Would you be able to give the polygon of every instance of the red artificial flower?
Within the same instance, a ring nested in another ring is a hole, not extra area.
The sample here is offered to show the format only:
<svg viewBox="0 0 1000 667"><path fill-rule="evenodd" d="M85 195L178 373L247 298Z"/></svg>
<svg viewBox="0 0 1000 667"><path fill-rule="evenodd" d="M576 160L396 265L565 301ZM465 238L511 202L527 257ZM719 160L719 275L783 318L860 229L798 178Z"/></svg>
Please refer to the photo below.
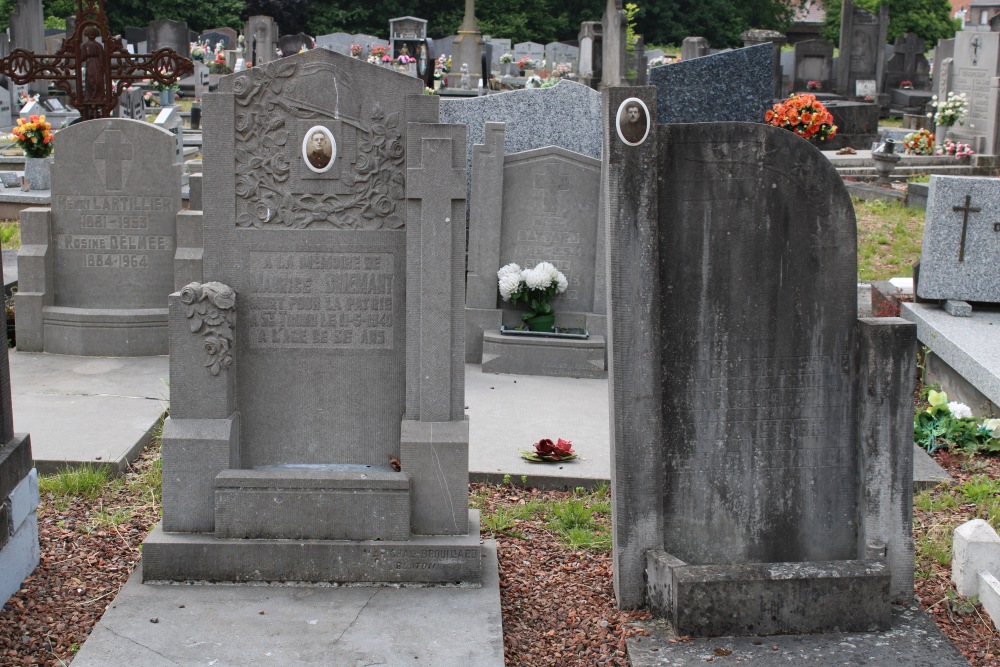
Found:
<svg viewBox="0 0 1000 667"><path fill-rule="evenodd" d="M549 439L545 438L534 444L537 455L558 458L564 458L574 454L571 441L565 440L559 438L556 444Z"/></svg>

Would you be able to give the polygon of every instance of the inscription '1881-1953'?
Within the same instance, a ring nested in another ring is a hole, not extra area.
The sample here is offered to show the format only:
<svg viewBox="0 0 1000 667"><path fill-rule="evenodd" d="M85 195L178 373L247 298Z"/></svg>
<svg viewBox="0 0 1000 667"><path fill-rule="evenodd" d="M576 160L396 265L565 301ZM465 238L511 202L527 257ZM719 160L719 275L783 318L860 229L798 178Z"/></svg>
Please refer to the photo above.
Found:
<svg viewBox="0 0 1000 667"><path fill-rule="evenodd" d="M389 350L393 349L393 292L395 284L394 259L392 253L272 252L251 252L252 274L243 295L248 310L250 347L256 349L322 349Z"/></svg>

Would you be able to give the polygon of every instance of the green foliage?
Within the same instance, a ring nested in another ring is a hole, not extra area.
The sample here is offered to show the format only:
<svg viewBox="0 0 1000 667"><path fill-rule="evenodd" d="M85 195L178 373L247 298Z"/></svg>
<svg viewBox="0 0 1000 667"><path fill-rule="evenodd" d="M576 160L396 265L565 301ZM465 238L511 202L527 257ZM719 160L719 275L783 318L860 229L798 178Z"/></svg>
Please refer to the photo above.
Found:
<svg viewBox="0 0 1000 667"><path fill-rule="evenodd" d="M611 537L608 527L609 523L610 503L606 485L602 485L589 495L582 487L576 489L573 498L548 504L543 507L549 528L555 532L561 542L573 548L606 551L611 548Z"/></svg>
<svg viewBox="0 0 1000 667"><path fill-rule="evenodd" d="M168 19L186 21L190 29L197 32L216 27L230 27L242 31L243 21L241 17L251 15L243 13L247 8L243 0L215 0L208 2L197 0L117 0L104 3L112 33L120 33L125 26L133 26L146 27L151 20ZM75 4L69 14L75 14ZM280 17L280 13L270 15Z"/></svg>
<svg viewBox="0 0 1000 667"><path fill-rule="evenodd" d="M996 453L1000 452L1000 438L995 437L992 429L983 422L971 417L960 417L953 414L947 403L947 394L930 389L928 393L929 406L915 415L914 422L914 441L930 454L942 447L963 450L969 452L983 452Z"/></svg>
<svg viewBox="0 0 1000 667"><path fill-rule="evenodd" d="M523 540L524 536L512 531L517 522L530 516L533 509L526 505L507 506L499 505L495 512L481 514L482 527L488 532L490 537L495 537L499 534L503 534Z"/></svg>
<svg viewBox="0 0 1000 667"><path fill-rule="evenodd" d="M986 474L981 474L970 477L960 488L961 493L966 502L977 504L985 503L994 499L1000 494L1000 481L993 481Z"/></svg>
<svg viewBox="0 0 1000 667"><path fill-rule="evenodd" d="M916 508L923 511L940 511L940 510L957 508L959 504L955 496L948 492L938 492L929 489L921 492L914 498L914 503Z"/></svg>
<svg viewBox="0 0 1000 667"><path fill-rule="evenodd" d="M131 520L132 516L132 511L127 508L120 508L112 512L111 511L99 510L92 515L91 520L95 528L113 529Z"/></svg>
<svg viewBox="0 0 1000 667"><path fill-rule="evenodd" d="M18 221L0 221L0 245L4 249L19 249L21 244L20 237L20 229Z"/></svg>
<svg viewBox="0 0 1000 667"><path fill-rule="evenodd" d="M107 468L98 466L86 465L74 468L66 468L53 475L47 475L39 477L39 489L41 493L63 498L74 497L81 497L87 499L93 499L100 495L107 485L112 482L110 473Z"/></svg>
<svg viewBox="0 0 1000 667"><path fill-rule="evenodd" d="M638 16L638 32L643 35L646 44L662 43L679 45L686 36L704 36L713 48L737 47L742 46L741 33L752 28L772 29L781 31L788 30L794 11L793 4L772 0L673 0L665 2L650 3L642 8Z"/></svg>
<svg viewBox="0 0 1000 667"><path fill-rule="evenodd" d="M887 39L890 44L910 31L925 40L927 50L934 47L938 40L953 38L956 31L961 29L961 20L951 19L952 9L949 0L887 0L890 19ZM822 36L834 45L839 44L841 19L842 0L823 0L826 15ZM855 5L877 14L881 3L880 0L856 0Z"/></svg>
<svg viewBox="0 0 1000 667"><path fill-rule="evenodd" d="M868 202L856 200L854 204L858 229L858 281L879 280L911 275L913 263L919 258L921 252L925 212L919 209L907 208L899 202L889 202L878 200Z"/></svg>

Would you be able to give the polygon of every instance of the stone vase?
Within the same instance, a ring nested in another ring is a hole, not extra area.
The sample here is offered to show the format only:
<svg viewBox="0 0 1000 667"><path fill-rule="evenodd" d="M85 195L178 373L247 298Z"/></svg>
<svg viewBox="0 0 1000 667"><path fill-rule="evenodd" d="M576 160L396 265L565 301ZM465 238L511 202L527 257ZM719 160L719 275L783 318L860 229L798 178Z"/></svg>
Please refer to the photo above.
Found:
<svg viewBox="0 0 1000 667"><path fill-rule="evenodd" d="M947 136L950 126L942 125L938 125L935 129L935 146L943 146Z"/></svg>
<svg viewBox="0 0 1000 667"><path fill-rule="evenodd" d="M31 191L42 190L51 190L51 165L53 161L53 157L39 158L25 157L25 168L24 173Z"/></svg>
<svg viewBox="0 0 1000 667"><path fill-rule="evenodd" d="M159 92L160 107L174 106L174 90L164 90Z"/></svg>

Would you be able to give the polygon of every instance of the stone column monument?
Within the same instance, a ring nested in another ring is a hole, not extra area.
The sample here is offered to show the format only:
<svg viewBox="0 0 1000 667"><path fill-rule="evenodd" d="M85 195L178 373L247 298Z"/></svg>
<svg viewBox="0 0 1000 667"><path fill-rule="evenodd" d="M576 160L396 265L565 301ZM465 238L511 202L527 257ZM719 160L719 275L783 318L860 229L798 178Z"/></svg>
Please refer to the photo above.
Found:
<svg viewBox="0 0 1000 667"><path fill-rule="evenodd" d="M481 63L481 56L484 42L475 18L475 5L474 0L466 0L464 19L453 44L452 54L453 70L450 75L449 86L459 88L461 76L460 71L463 64L468 65L468 73L473 87L478 79L483 78Z"/></svg>

